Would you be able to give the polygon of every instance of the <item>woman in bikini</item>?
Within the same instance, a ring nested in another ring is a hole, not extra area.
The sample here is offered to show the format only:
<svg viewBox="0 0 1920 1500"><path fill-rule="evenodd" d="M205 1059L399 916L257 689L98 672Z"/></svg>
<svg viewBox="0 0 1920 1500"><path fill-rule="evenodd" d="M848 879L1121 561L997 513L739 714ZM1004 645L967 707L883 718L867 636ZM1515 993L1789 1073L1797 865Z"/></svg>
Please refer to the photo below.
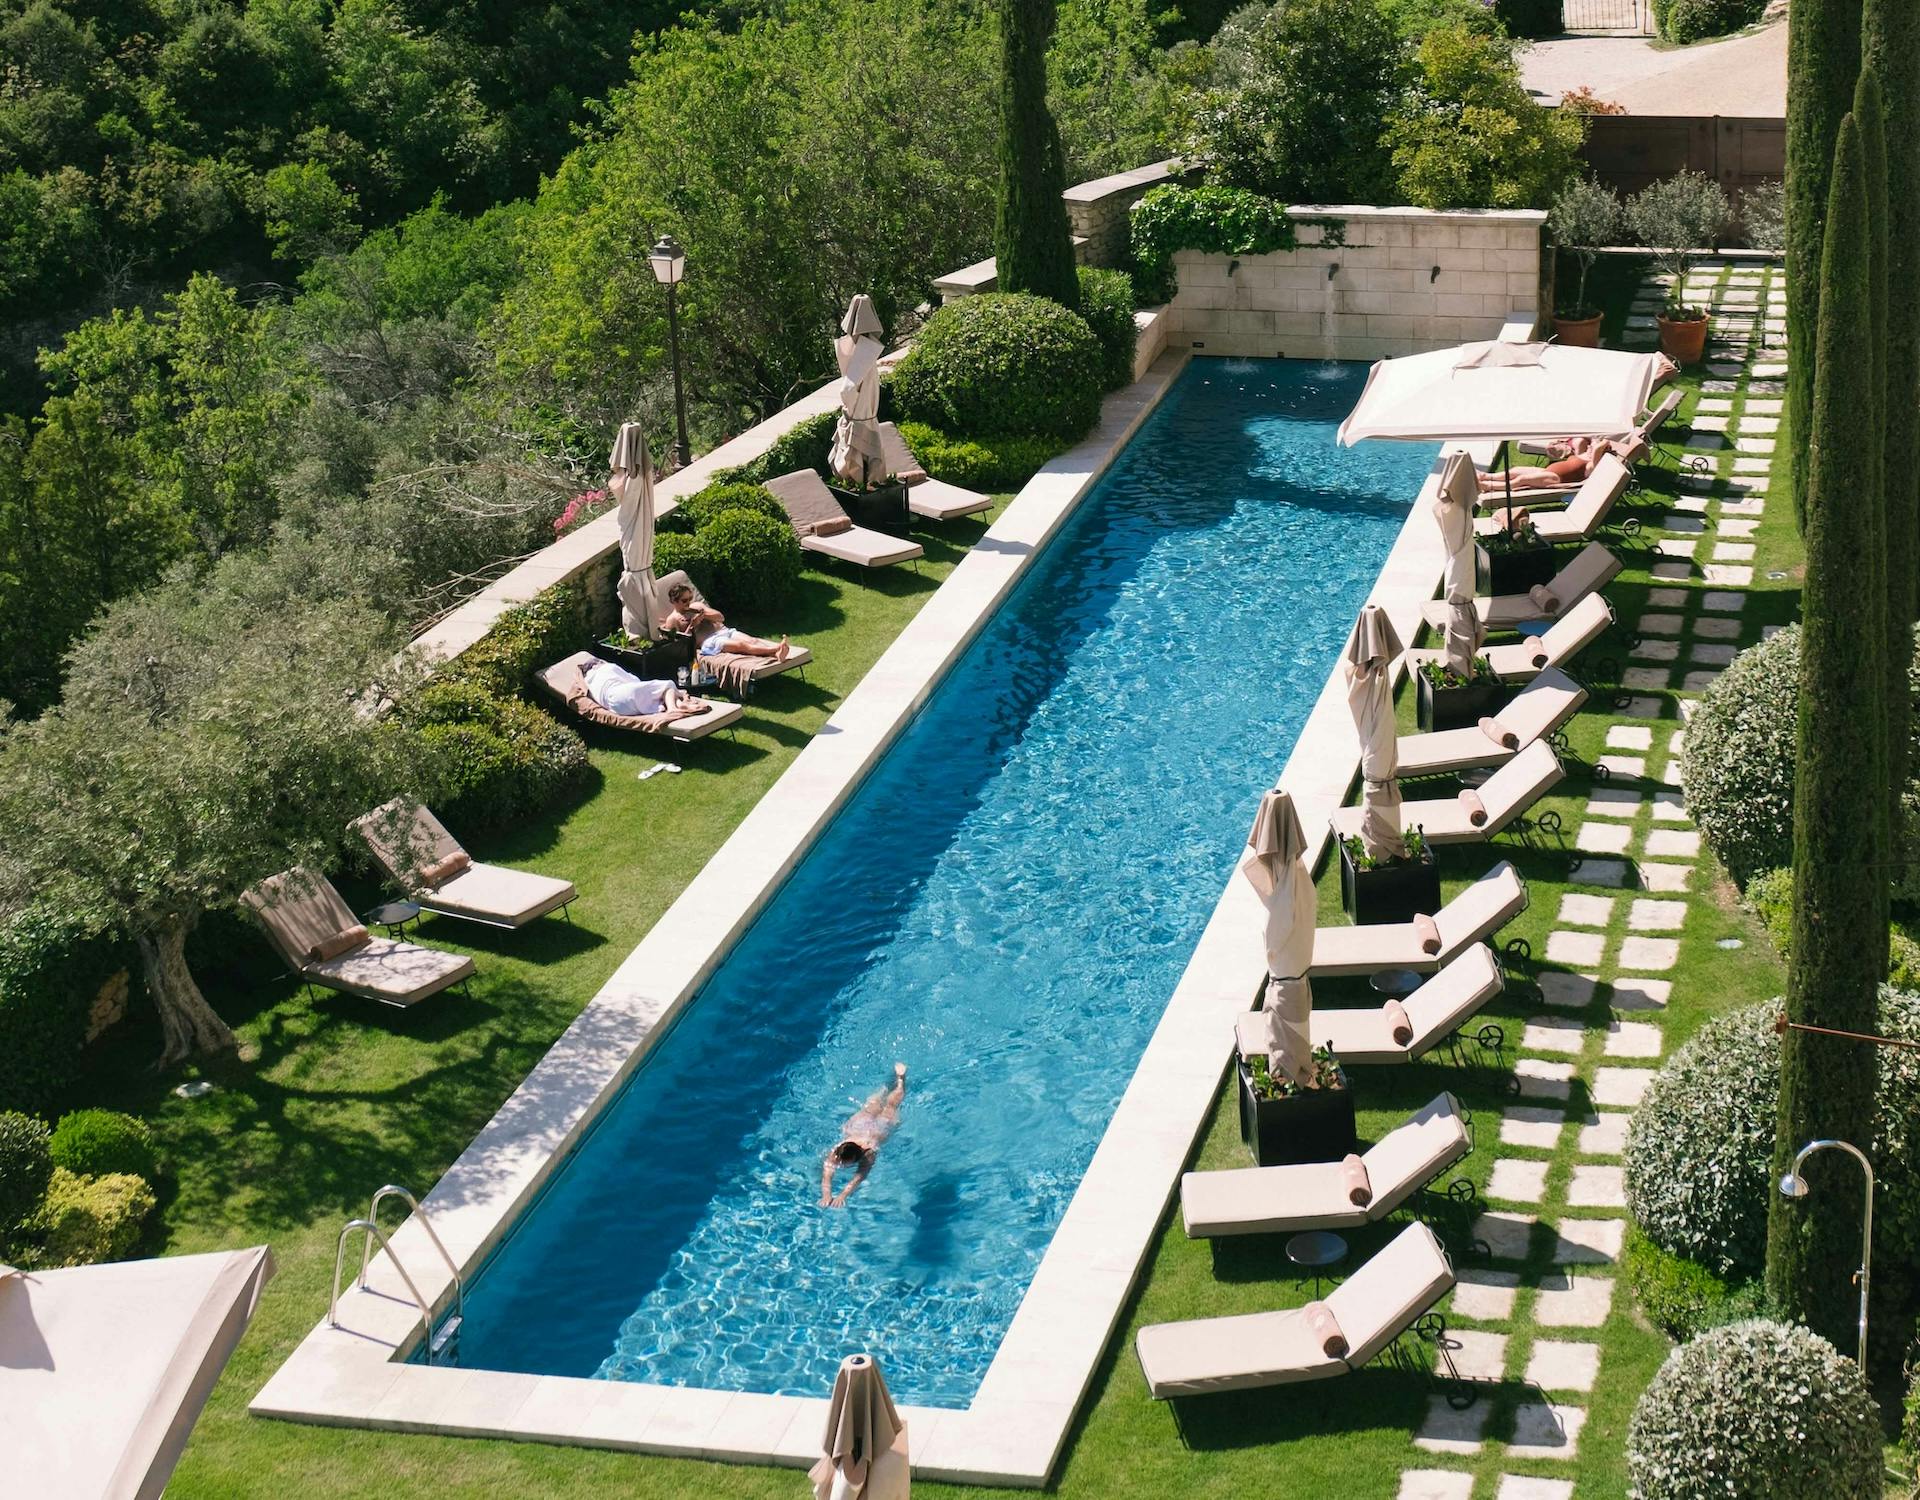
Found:
<svg viewBox="0 0 1920 1500"><path fill-rule="evenodd" d="M1510 488L1514 490L1553 488L1582 483L1590 476L1605 454L1617 451L1613 439L1569 439L1569 454L1544 466L1526 466L1485 473L1480 480L1481 493Z"/></svg>
<svg viewBox="0 0 1920 1500"><path fill-rule="evenodd" d="M842 1207L869 1175L880 1147L898 1124L900 1106L904 1097L905 1063L896 1063L894 1081L890 1090L875 1091L861 1108L843 1124L840 1141L825 1155L822 1166L820 1207ZM855 1167L855 1174L837 1194L833 1190L834 1177L842 1166Z"/></svg>
<svg viewBox="0 0 1920 1500"><path fill-rule="evenodd" d="M725 653L771 657L783 660L790 654L790 641L784 635L779 642L768 641L726 626L721 612L697 598L689 584L674 585L667 596L674 610L661 621L661 629L693 634L698 655L703 658Z"/></svg>

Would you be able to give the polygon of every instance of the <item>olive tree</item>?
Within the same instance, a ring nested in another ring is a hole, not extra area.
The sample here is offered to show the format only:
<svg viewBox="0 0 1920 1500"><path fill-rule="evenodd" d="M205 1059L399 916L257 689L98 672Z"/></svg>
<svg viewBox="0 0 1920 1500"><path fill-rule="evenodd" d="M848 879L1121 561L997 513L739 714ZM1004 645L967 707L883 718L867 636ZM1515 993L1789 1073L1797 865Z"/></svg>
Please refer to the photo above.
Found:
<svg viewBox="0 0 1920 1500"><path fill-rule="evenodd" d="M1617 241L1623 227L1623 208L1613 189L1592 178L1579 177L1568 183L1554 201L1549 212L1549 227L1559 248L1574 257L1578 270L1575 296L1567 306L1567 316L1576 318L1590 316L1585 287L1599 249Z"/></svg>

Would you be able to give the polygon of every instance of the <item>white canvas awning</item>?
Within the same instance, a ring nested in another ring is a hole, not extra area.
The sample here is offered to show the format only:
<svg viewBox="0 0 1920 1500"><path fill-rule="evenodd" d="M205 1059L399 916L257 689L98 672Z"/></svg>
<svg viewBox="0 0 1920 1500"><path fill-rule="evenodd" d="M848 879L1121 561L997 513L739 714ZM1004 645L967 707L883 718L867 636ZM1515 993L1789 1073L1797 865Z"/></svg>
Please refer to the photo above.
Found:
<svg viewBox="0 0 1920 1500"><path fill-rule="evenodd" d="M1666 367L1661 355L1548 344L1479 343L1380 361L1373 365L1360 399L1339 430L1339 441L1347 446L1364 440L1531 439L1618 434L1631 430Z"/></svg>
<svg viewBox="0 0 1920 1500"><path fill-rule="evenodd" d="M0 1454L5 1454L0 1489L25 1496L84 1496L101 1500L159 1500L215 1381L238 1342L274 1266L267 1246L247 1250L162 1258L39 1272L0 1271Z"/></svg>

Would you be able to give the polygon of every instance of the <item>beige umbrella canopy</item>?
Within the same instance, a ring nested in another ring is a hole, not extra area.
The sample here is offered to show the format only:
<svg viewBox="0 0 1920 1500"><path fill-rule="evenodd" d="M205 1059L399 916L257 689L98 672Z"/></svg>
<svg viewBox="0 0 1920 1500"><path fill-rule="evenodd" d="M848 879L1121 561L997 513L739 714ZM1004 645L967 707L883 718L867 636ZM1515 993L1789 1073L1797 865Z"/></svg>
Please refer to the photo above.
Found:
<svg viewBox="0 0 1920 1500"><path fill-rule="evenodd" d="M1458 677L1467 678L1482 639L1480 619L1475 605L1474 538L1474 515L1478 497L1477 478L1470 455L1460 449L1446 455L1433 510L1447 550L1442 595L1449 607L1444 640L1445 666Z"/></svg>
<svg viewBox="0 0 1920 1500"><path fill-rule="evenodd" d="M618 502L618 517L623 571L617 589L622 611L622 625L631 636L651 637L658 623L650 618L653 592L654 516L653 473L642 429L637 422L627 422L620 427L609 458L610 477L608 486Z"/></svg>
<svg viewBox="0 0 1920 1500"><path fill-rule="evenodd" d="M876 1361L868 1354L855 1354L843 1359L832 1391L821 1456L809 1472L816 1500L895 1500L910 1493L906 1433Z"/></svg>
<svg viewBox="0 0 1920 1500"><path fill-rule="evenodd" d="M1396 781L1398 739L1391 696L1390 667L1404 649L1383 609L1375 604L1362 609L1345 655L1349 705L1360 740L1363 785L1360 839L1368 856L1376 861L1403 858L1408 851L1401 830L1401 800Z"/></svg>
<svg viewBox="0 0 1920 1500"><path fill-rule="evenodd" d="M864 488L887 478L887 463L877 424L879 397L878 362L884 351L879 336L883 328L870 298L864 294L853 297L842 323L843 336L834 342L836 357L842 378L839 394L841 407L830 456L834 474L853 487Z"/></svg>
<svg viewBox="0 0 1920 1500"><path fill-rule="evenodd" d="M1304 1084L1311 1075L1311 986L1305 975L1312 961L1316 907L1313 883L1305 863L1307 842L1289 793L1274 788L1264 793L1247 843L1253 855L1243 868L1267 907L1265 937L1268 977L1263 1009L1267 1019L1269 1068Z"/></svg>
<svg viewBox="0 0 1920 1500"><path fill-rule="evenodd" d="M249 1249L25 1273L0 1267L0 1455L5 1455L2 1488L9 1495L117 1500L159 1500L211 1389L245 1329L261 1290L275 1269L267 1246Z"/></svg>

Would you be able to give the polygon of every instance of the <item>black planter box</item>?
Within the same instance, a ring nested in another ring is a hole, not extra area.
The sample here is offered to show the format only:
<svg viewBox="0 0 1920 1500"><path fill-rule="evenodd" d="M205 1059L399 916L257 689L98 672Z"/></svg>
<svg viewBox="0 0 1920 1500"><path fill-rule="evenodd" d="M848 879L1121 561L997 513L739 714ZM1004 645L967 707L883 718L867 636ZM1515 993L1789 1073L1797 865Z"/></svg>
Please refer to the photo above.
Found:
<svg viewBox="0 0 1920 1500"><path fill-rule="evenodd" d="M856 525L898 534L907 533L911 522L907 502L907 487L904 482L894 481L870 490L851 490L829 485L831 492Z"/></svg>
<svg viewBox="0 0 1920 1500"><path fill-rule="evenodd" d="M638 649L616 646L603 641L596 642L592 649L596 654L621 666L643 680L674 680L679 669L691 667L694 655L694 644L691 634L666 633L656 638L650 646Z"/></svg>
<svg viewBox="0 0 1920 1500"><path fill-rule="evenodd" d="M1533 586L1549 583L1557 571L1556 555L1552 546L1546 543L1515 549L1488 550L1483 544L1476 543L1475 556L1476 590L1482 596L1524 593Z"/></svg>
<svg viewBox="0 0 1920 1500"><path fill-rule="evenodd" d="M1426 731L1476 726L1480 718L1493 716L1508 702L1514 690L1495 677L1477 678L1469 683L1453 687L1436 687L1423 669L1414 671L1416 691L1416 715L1418 727Z"/></svg>
<svg viewBox="0 0 1920 1500"><path fill-rule="evenodd" d="M1344 839L1340 841L1342 907L1356 925L1405 922L1418 913L1433 915L1442 905L1437 869L1431 849L1424 850L1418 858L1381 864L1367 869L1358 868Z"/></svg>
<svg viewBox="0 0 1920 1500"><path fill-rule="evenodd" d="M1352 1087L1312 1090L1277 1099L1259 1099L1254 1094L1249 1065L1242 1059L1238 1064L1241 1134L1258 1166L1337 1161L1354 1151L1356 1143L1355 1108Z"/></svg>

